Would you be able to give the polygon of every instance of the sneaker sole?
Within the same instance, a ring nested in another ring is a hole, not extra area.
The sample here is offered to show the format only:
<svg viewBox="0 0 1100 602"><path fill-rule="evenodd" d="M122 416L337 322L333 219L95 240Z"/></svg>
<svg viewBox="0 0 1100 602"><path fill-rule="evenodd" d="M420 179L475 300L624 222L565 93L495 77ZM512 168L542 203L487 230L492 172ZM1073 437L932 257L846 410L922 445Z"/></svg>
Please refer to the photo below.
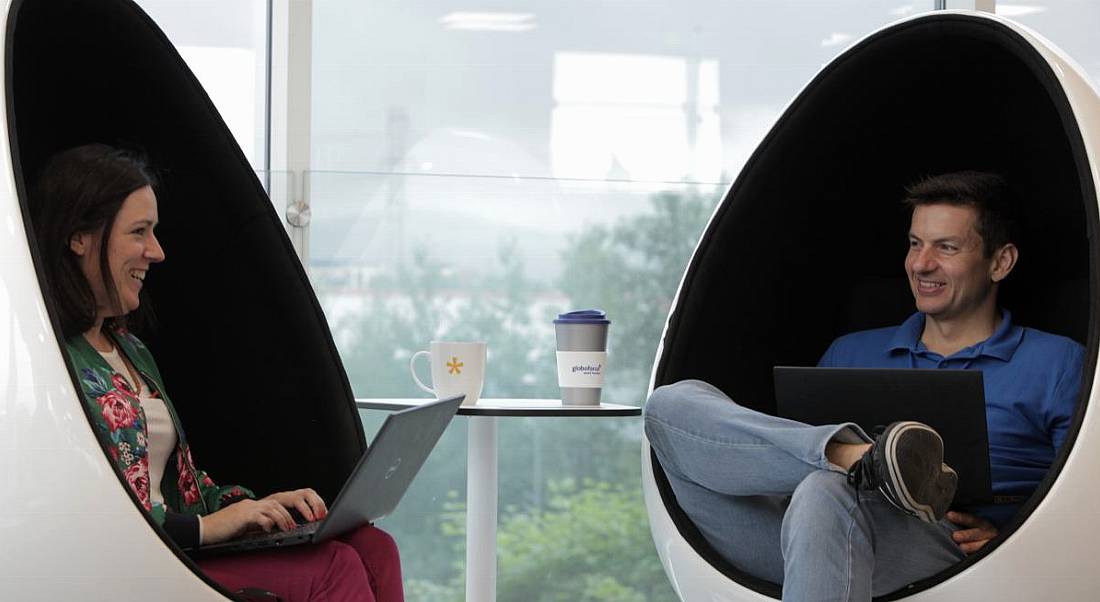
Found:
<svg viewBox="0 0 1100 602"><path fill-rule="evenodd" d="M939 450L939 463L941 472L948 475L950 480L957 484L957 475L954 470L943 463L943 444L942 439L937 432L926 425L918 422L903 422L890 432L885 443L884 453L890 480L889 486L896 495L894 496L901 505L903 510L926 522L936 523L945 513L953 495L953 486L951 496L935 507L916 500L906 485L903 477L900 473L897 452L897 444L900 436L909 431L916 430L933 435L938 442Z"/></svg>

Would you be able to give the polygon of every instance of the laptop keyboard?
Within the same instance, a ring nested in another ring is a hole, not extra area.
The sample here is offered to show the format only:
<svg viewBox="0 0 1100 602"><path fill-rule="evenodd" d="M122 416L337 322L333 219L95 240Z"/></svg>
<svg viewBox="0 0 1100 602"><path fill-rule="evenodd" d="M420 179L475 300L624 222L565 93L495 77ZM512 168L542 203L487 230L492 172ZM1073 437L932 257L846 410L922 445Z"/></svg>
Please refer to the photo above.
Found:
<svg viewBox="0 0 1100 602"><path fill-rule="evenodd" d="M300 524L288 531L256 532L242 536L237 541L243 543L258 543L270 541L275 541L300 536L306 536L311 535L320 527L320 522L312 522L308 523Z"/></svg>

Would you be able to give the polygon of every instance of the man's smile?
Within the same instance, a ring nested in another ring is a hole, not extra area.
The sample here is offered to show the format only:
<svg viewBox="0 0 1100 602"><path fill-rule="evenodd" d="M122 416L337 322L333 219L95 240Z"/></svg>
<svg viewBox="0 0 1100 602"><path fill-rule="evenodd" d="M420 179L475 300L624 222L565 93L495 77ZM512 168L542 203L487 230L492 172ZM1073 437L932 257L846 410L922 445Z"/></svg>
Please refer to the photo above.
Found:
<svg viewBox="0 0 1100 602"><path fill-rule="evenodd" d="M933 293L938 292L947 286L945 282L925 279L920 278L916 278L918 291L922 293Z"/></svg>

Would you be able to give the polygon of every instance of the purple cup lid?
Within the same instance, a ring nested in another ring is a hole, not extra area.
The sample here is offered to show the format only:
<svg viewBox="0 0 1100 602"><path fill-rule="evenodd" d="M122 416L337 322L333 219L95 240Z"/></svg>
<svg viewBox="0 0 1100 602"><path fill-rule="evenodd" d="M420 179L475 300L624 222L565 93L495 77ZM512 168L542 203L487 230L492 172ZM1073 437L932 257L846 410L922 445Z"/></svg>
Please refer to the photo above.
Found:
<svg viewBox="0 0 1100 602"><path fill-rule="evenodd" d="M554 324L608 324L611 322L607 319L605 311L598 309L586 309L584 310L577 310L559 314L558 318L554 320Z"/></svg>

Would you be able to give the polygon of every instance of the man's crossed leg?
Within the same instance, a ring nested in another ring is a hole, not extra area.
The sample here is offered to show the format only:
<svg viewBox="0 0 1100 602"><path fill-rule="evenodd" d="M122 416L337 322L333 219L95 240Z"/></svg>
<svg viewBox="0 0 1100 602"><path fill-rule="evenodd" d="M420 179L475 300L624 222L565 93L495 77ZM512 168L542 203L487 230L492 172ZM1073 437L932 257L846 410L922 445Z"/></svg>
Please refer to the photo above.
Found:
<svg viewBox="0 0 1100 602"><path fill-rule="evenodd" d="M668 477L680 505L713 547L735 566L748 573L783 584L785 600L867 600L931 575L965 557L950 535L955 527L947 521L927 522L912 517L878 491L852 485L847 471L853 458L860 457L871 439L856 425L810 426L743 408L708 383L687 380L655 390L646 407L645 428L649 440Z"/></svg>

